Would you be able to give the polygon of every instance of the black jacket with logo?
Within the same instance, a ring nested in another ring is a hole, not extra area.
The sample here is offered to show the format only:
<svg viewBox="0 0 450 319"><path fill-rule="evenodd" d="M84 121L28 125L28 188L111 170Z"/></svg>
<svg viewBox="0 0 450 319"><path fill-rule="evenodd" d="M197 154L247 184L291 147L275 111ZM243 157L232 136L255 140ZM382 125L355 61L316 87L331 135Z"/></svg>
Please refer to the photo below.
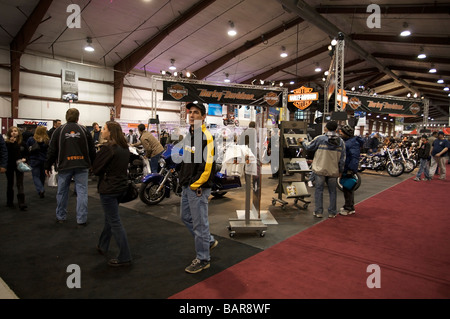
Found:
<svg viewBox="0 0 450 319"><path fill-rule="evenodd" d="M68 122L55 130L50 141L45 168L47 170L51 170L51 165L56 164L55 169L59 171L64 170L78 168L90 168L94 159L96 154L94 145L91 134L88 133L85 127L74 122Z"/></svg>
<svg viewBox="0 0 450 319"><path fill-rule="evenodd" d="M183 186L190 186L190 188L194 190L200 187L203 188L212 188L212 180L215 169L215 161L214 157L215 153L213 137L204 124L195 132L191 129L184 139L183 156L183 160L180 171L180 184ZM199 149L195 142L196 135L201 136L201 149Z"/></svg>

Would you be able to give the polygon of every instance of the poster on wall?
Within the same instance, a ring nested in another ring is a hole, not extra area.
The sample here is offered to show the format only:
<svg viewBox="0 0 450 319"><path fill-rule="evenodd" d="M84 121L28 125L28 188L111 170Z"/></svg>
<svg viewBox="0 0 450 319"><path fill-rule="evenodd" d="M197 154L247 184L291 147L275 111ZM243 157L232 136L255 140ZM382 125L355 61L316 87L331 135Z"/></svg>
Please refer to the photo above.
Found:
<svg viewBox="0 0 450 319"><path fill-rule="evenodd" d="M65 101L70 102L74 102L78 101L78 78L77 71L72 70L62 69L62 75L61 77L62 81L61 85L62 93L62 100Z"/></svg>

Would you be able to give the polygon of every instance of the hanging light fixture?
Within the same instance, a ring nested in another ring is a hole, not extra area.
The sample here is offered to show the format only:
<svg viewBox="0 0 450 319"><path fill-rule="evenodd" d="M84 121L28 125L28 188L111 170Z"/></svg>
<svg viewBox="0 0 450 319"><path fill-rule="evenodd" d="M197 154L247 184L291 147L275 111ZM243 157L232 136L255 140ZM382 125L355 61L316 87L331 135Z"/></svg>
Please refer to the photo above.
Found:
<svg viewBox="0 0 450 319"><path fill-rule="evenodd" d="M431 67L428 72L431 73L436 73L437 71L435 67L434 68L434 64L431 64Z"/></svg>
<svg viewBox="0 0 450 319"><path fill-rule="evenodd" d="M87 37L87 43L84 49L84 50L88 52L92 52L95 51L95 50L92 45L92 41L91 37Z"/></svg>
<svg viewBox="0 0 450 319"><path fill-rule="evenodd" d="M442 79L438 79L437 82L439 84L443 84L444 82L444 80Z"/></svg>
<svg viewBox="0 0 450 319"><path fill-rule="evenodd" d="M422 46L420 49L420 52L417 57L419 59L425 59L427 57L425 53L424 54L424 49Z"/></svg>
<svg viewBox="0 0 450 319"><path fill-rule="evenodd" d="M176 66L174 65L175 61L176 60L172 59L170 61L171 64L169 68L171 70L176 70Z"/></svg>
<svg viewBox="0 0 450 319"><path fill-rule="evenodd" d="M284 58L288 56L287 51L286 53L286 49L283 45L281 48L282 52L280 53L280 57Z"/></svg>
<svg viewBox="0 0 450 319"><path fill-rule="evenodd" d="M319 65L319 63L316 63L315 73L316 72L321 72L322 70Z"/></svg>
<svg viewBox="0 0 450 319"><path fill-rule="evenodd" d="M408 23L404 22L403 25L404 30L400 33L400 36L407 37L405 36L409 36L411 35L411 31L407 28L409 27Z"/></svg>
<svg viewBox="0 0 450 319"><path fill-rule="evenodd" d="M225 73L225 77L224 82L229 83L230 82L229 75L228 73Z"/></svg>
<svg viewBox="0 0 450 319"><path fill-rule="evenodd" d="M228 21L229 27L230 27L228 31L228 35L231 36L235 36L237 34L233 21L229 20L231 21Z"/></svg>

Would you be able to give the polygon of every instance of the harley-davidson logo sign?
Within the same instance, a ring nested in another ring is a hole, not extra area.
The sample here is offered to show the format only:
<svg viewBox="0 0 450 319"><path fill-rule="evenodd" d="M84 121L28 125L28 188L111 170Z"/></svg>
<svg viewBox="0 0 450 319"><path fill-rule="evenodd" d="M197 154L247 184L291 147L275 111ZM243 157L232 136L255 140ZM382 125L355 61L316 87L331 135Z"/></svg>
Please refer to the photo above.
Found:
<svg viewBox="0 0 450 319"><path fill-rule="evenodd" d="M174 84L168 88L168 92L166 92L174 98L174 99L179 100L183 98L184 96L188 95L188 90L183 86L179 84Z"/></svg>
<svg viewBox="0 0 450 319"><path fill-rule="evenodd" d="M314 88L309 88L302 86L301 88L297 89L294 90L294 94L292 94L288 95L288 100L289 102L293 102L294 106L295 106L301 110L305 110L307 108L311 105L313 100L318 100L318 93L316 92L312 92Z"/></svg>
<svg viewBox="0 0 450 319"><path fill-rule="evenodd" d="M420 111L420 106L416 103L415 103L411 105L410 108L411 113L416 114Z"/></svg>
<svg viewBox="0 0 450 319"><path fill-rule="evenodd" d="M278 95L274 92L269 92L264 96L264 100L271 106L272 106L278 103L279 100Z"/></svg>
<svg viewBox="0 0 450 319"><path fill-rule="evenodd" d="M357 97L354 97L350 98L350 99L348 103L353 110L355 110L359 107L361 106L361 102Z"/></svg>

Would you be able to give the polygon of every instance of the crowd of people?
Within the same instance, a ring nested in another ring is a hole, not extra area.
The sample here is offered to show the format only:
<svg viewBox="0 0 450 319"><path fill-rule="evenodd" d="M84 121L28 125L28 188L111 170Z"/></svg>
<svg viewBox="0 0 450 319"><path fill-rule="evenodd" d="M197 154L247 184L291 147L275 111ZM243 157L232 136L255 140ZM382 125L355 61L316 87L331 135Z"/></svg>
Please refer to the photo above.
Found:
<svg viewBox="0 0 450 319"><path fill-rule="evenodd" d="M49 130L44 126L38 126L33 133L27 129L24 133L16 126L9 127L5 139L0 135L0 172L6 174L6 206L14 209L14 183L17 189L17 203L20 210L27 210L24 188L24 172L17 168L21 162L29 164L36 193L40 198L45 198L45 180L57 171L56 222L62 224L66 223L70 183L74 182L76 196L76 222L81 227L87 226L88 216L88 178L90 173L98 177L97 188L105 216L104 227L98 240L97 251L103 255L108 254L111 238L115 240L119 248L117 257L109 260L107 264L114 267L131 265L132 258L126 232L119 217L119 204L125 195L128 185L129 146L142 146L150 162L152 173L157 172L159 159L170 137L163 131L159 140L142 124L138 125L138 135L131 128L126 135L116 121L108 121L101 129L98 123L93 123L91 132L78 123L80 113L75 107L66 111L66 123L62 125L61 120L53 120L53 127ZM355 136L354 128L348 125L339 126L334 120L326 124L324 134L318 136L309 143L299 138L299 141L307 151L314 152L312 167L315 183L315 203L314 216L322 218L324 209L323 200L324 184L328 186L329 197L328 216L333 219L337 214L350 215L355 213L354 192L352 188L343 188L345 203L338 211L337 204L337 177L353 177L357 172L361 152L377 152L380 148L401 145L417 149L420 164L414 181L431 180L437 171L444 180L450 145L443 132L435 132L430 136L422 135L420 140L408 137L398 138L389 137L382 139L379 134L361 136ZM194 238L196 257L184 270L189 273L196 273L210 267L210 251L219 244L209 231L208 210L208 200L215 163L214 138L205 126L206 111L202 105L188 104L190 130L183 143L184 155L188 159L182 162L180 177L182 189L180 212L181 219ZM196 162L194 137L196 133L202 136L202 151L201 162Z"/></svg>
<svg viewBox="0 0 450 319"><path fill-rule="evenodd" d="M321 218L323 214L323 194L324 184L327 183L329 195L328 217L335 218L338 212L336 206L337 200L336 189L338 177L353 177L358 171L358 165L361 153L377 153L383 148L393 148L403 146L417 151L420 164L414 181L427 180L432 180L435 174L439 174L439 179L446 180L446 164L448 160L450 145L450 138L446 139L443 131L433 132L431 136L422 135L420 139L413 137L385 137L383 140L378 132L371 136L368 132L364 137L354 136L354 128L344 124L339 130L336 121L331 121L326 124L324 134L318 136L308 143L301 139L299 140L307 151L315 152L312 164L312 173L314 177L315 189L314 195L315 203L314 216ZM354 202L354 192L352 188L343 187L345 203L338 213L342 215L350 215L355 213ZM425 178L420 179L423 173Z"/></svg>

